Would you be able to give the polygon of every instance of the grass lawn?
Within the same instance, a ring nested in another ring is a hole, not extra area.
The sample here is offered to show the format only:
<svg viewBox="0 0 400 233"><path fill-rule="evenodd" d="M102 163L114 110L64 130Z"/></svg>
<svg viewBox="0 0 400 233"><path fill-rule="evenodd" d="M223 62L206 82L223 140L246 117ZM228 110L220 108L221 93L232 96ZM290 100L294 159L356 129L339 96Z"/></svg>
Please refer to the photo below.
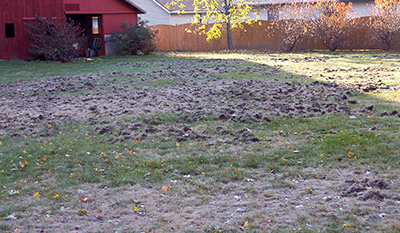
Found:
<svg viewBox="0 0 400 233"><path fill-rule="evenodd" d="M400 151L400 53L328 53L268 54L249 51L231 53L162 53L150 56L102 57L91 59L80 59L68 64L42 62L0 61L0 216L0 232L112 232L367 232L400 232L400 226Z"/></svg>

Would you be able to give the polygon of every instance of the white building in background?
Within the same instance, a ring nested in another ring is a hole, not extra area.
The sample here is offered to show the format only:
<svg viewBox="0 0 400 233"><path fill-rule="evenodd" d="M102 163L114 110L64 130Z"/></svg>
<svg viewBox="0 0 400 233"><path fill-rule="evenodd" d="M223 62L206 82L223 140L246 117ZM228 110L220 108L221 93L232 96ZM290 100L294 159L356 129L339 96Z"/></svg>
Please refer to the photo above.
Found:
<svg viewBox="0 0 400 233"><path fill-rule="evenodd" d="M194 15L193 10L193 0L184 0L183 3L187 6L182 9L176 6L172 6L169 10L165 6L166 4L171 2L173 0L128 0L147 12L139 17L142 19L148 21L148 25L175 25L191 23L191 19ZM259 12L259 20L288 19L287 15L281 6L292 3L313 2L313 0L249 0L249 2L253 2L254 11ZM344 0L343 2L353 2L353 12L349 14L353 17L364 17L370 15L370 10L374 4L373 0ZM177 14L178 10L184 10L185 14Z"/></svg>
<svg viewBox="0 0 400 233"><path fill-rule="evenodd" d="M276 20L289 19L288 15L282 7L282 6L293 3L305 3L314 2L314 0L256 0L256 2L251 4L254 8L254 12L255 11L259 13L259 20ZM353 5L351 14L349 15L354 18L370 16L370 12L374 4L374 0L344 0L341 2L349 3L350 1Z"/></svg>
<svg viewBox="0 0 400 233"><path fill-rule="evenodd" d="M353 11L351 14L351 16L355 18L360 17L366 17L371 15L371 11L374 5L374 1L362 1L355 0L351 1L344 1L347 2L352 2L353 4Z"/></svg>
<svg viewBox="0 0 400 233"><path fill-rule="evenodd" d="M165 6L166 4L171 2L173 0L126 0L131 2L145 10L146 10L146 14L139 17L142 19L148 21L148 25L175 25L191 23L191 19L193 16L193 10L192 1L183 1L186 6L185 8L181 9L176 6L172 6L169 10ZM177 11L179 10L183 10L186 12L183 14L178 14Z"/></svg>

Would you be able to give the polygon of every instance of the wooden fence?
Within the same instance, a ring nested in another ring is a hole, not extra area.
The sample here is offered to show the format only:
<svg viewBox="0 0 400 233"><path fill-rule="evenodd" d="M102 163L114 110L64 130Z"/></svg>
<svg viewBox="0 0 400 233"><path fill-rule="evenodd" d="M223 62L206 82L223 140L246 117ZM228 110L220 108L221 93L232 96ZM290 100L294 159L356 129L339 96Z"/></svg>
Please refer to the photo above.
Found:
<svg viewBox="0 0 400 233"><path fill-rule="evenodd" d="M207 42L205 35L200 35L186 32L185 29L187 28L193 31L194 26L190 24L185 24L181 25L156 25L151 28L158 30L157 39L158 49L166 51L182 50L187 51L214 51L227 49L227 39L224 33L220 39L214 40ZM282 49L282 36L277 28L280 24L274 24L269 21L261 21L261 25L256 24L250 25L246 25L243 30L237 29L233 30L232 35L233 47L236 49L253 49L260 50L278 51ZM360 27L353 32L348 41L338 49L361 50L381 49L380 44L372 40L368 29L366 25L368 18L360 18ZM295 46L295 50L300 51L304 51L326 49L316 38L310 38L299 43ZM400 50L400 44L398 41L392 45L392 50Z"/></svg>

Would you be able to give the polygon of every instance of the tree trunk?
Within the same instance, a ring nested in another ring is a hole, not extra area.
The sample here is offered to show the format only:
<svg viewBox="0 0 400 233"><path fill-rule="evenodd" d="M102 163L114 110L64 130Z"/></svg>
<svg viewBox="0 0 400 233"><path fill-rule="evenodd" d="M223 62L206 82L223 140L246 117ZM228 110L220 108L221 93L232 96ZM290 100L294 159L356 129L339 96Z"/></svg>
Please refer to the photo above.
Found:
<svg viewBox="0 0 400 233"><path fill-rule="evenodd" d="M228 45L228 49L231 50L233 49L232 38L230 24L230 12L229 12L231 5L231 0L224 0L225 7L225 15L227 15L228 16L226 21L227 39Z"/></svg>
<svg viewBox="0 0 400 233"><path fill-rule="evenodd" d="M227 21L227 35L228 49L231 50L233 49L232 38L231 32L230 23L231 22Z"/></svg>
<svg viewBox="0 0 400 233"><path fill-rule="evenodd" d="M385 39L383 39L383 47L384 51L389 51L391 43L390 44L391 40L390 41L389 36L385 36Z"/></svg>

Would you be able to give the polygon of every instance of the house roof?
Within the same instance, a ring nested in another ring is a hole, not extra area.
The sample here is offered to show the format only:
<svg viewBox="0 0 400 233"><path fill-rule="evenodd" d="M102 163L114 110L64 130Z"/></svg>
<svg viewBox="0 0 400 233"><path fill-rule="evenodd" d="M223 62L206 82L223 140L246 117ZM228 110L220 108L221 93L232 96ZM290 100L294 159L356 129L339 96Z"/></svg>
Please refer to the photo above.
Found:
<svg viewBox="0 0 400 233"><path fill-rule="evenodd" d="M194 11L193 0L183 0L182 3L186 6L183 8L178 7L180 6L175 5L171 5L169 9L167 9L170 13L176 11L183 11L181 10L192 12ZM165 5L168 3L170 3L174 0L153 0L163 7L166 8Z"/></svg>
<svg viewBox="0 0 400 233"><path fill-rule="evenodd" d="M253 3L250 3L250 5L257 6L264 6L281 5L293 3L304 3L315 2L315 0L259 0ZM374 0L339 0L342 2L371 2Z"/></svg>

